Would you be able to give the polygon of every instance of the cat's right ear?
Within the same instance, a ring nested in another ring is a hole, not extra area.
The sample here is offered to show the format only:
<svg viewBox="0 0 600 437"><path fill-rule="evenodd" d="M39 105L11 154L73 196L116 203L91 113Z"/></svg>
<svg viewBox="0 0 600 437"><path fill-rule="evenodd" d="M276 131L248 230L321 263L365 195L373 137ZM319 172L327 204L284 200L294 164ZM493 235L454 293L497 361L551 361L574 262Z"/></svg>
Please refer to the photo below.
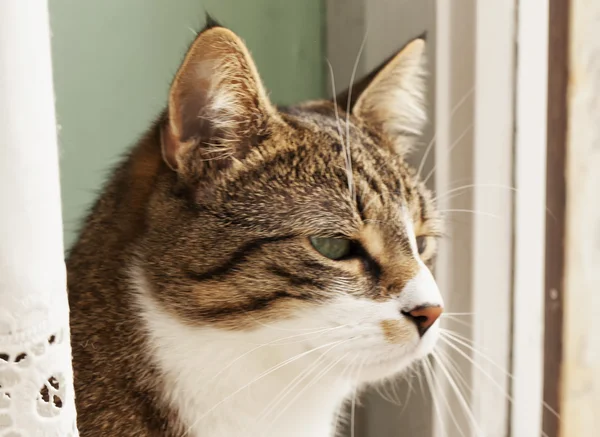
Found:
<svg viewBox="0 0 600 437"><path fill-rule="evenodd" d="M161 134L163 158L169 167L185 176L202 177L211 172L222 170L245 156L256 141L269 133L269 125L279 116L267 96L253 61L244 43L231 30L214 25L201 32L191 46L170 88L167 121L162 127Z"/></svg>
<svg viewBox="0 0 600 437"><path fill-rule="evenodd" d="M335 103L344 111L349 108L351 112L358 99L363 93L379 73L396 55L395 54L386 59L365 76L354 82L351 87L347 88L336 95L335 99L330 100Z"/></svg>

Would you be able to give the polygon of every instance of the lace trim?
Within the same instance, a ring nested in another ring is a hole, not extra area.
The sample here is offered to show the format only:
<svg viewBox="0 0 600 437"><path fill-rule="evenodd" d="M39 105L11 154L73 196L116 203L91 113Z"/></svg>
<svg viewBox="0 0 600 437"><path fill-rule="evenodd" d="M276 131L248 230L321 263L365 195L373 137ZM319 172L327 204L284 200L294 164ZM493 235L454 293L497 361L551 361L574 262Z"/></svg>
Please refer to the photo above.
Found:
<svg viewBox="0 0 600 437"><path fill-rule="evenodd" d="M27 330L0 336L0 437L77 437L76 419L68 324L51 323L46 319Z"/></svg>

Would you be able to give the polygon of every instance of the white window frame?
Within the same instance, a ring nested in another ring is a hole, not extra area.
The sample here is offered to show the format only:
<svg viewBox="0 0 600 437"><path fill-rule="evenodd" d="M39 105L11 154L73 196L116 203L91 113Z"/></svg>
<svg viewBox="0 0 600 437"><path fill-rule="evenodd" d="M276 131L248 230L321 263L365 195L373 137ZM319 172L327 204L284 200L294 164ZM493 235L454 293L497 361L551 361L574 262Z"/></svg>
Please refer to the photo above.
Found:
<svg viewBox="0 0 600 437"><path fill-rule="evenodd" d="M544 292L546 119L548 22L548 1L431 0L433 21L406 19L401 3L388 0L327 0L328 54L337 78L342 73L346 82L366 28L369 36L357 71L359 77L379 63L405 40L416 35L413 24L429 26L429 45L435 98L432 103L435 132L434 159L425 165L425 175L435 166L433 179L440 209L448 211L449 238L442 243L435 273L450 312L472 312L472 318L460 318L472 326L455 323L452 327L473 340L475 347L486 355L471 354L475 365L463 361L461 371L472 385L473 394L465 397L479 426L471 428L471 435L494 436L541 436ZM443 391L454 407L443 415L444 426L440 426L435 408L425 409L430 421L437 423L434 430L421 435L461 435L453 426L452 414L459 416L462 409L459 399L452 399L452 388L446 385ZM386 417L367 405L366 426L359 430L364 436L385 435L388 426L370 424ZM464 415L457 420L464 431L468 429L470 419ZM461 185L473 185L451 195L444 194ZM496 381L492 384L477 367L489 373ZM371 17L394 17L371 23ZM420 406L406 410L419 414ZM346 85L337 80L337 91ZM444 379L443 371L438 370L438 377ZM346 31L350 24L354 32ZM461 210L475 210L473 214Z"/></svg>
<svg viewBox="0 0 600 437"><path fill-rule="evenodd" d="M453 424L452 414L457 416L461 429L471 429L471 435L490 436L508 435L508 407L509 379L494 368L510 369L511 337L513 194L511 189L513 182L513 145L515 54L515 3L511 1L488 2L480 1L452 2L437 0L437 123L436 160L437 168L436 191L441 194L439 209L453 211L474 210L471 219L449 220L449 238L442 243L437 272L441 288L447 291L449 311L472 312L471 326L463 329L478 350L487 355L472 354L473 366L464 361L462 372L470 378L472 392L467 401L473 410L472 417L461 413L461 401L454 401L452 411L445 419L445 426L452 435L460 433ZM444 197L443 193L455 189L457 179L473 186L470 195L454 198ZM454 112L461 99L474 86L473 104L458 112ZM495 382L489 382L483 371L490 374ZM472 126L472 132L456 142ZM437 436L447 431L439 426Z"/></svg>
<svg viewBox="0 0 600 437"><path fill-rule="evenodd" d="M511 431L513 436L542 436L544 335L545 286L545 221L549 216L546 207L547 108L548 74L549 0L519 1L517 29L517 56L515 158L515 220L513 308L512 387Z"/></svg>

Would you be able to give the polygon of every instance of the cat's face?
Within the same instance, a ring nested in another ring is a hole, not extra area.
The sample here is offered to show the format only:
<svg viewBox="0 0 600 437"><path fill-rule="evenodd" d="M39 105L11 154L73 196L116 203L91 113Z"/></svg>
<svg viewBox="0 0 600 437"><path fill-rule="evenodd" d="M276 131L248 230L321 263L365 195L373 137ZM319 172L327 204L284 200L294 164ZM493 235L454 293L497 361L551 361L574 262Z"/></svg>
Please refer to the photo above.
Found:
<svg viewBox="0 0 600 437"><path fill-rule="evenodd" d="M156 300L173 316L191 326L206 327L227 337L234 333L258 344L290 340L305 350L321 350L340 370L360 365L359 379L377 379L396 373L430 352L437 338L442 299L428 266L434 255L441 226L431 196L402 156L415 140L424 122L422 86L423 41L417 39L387 64L356 100L348 117L330 101L313 102L279 111L267 99L253 64L242 42L230 31L218 27L204 31L193 44L172 86L168 117L162 129L163 156L170 169L160 180L149 209L148 230L139 250L144 270Z"/></svg>

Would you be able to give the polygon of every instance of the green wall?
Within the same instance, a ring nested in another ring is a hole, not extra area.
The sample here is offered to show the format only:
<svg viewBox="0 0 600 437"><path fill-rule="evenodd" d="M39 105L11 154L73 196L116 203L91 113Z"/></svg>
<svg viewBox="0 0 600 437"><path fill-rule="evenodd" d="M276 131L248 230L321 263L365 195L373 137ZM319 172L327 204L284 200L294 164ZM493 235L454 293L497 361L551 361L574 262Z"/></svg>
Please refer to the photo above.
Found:
<svg viewBox="0 0 600 437"><path fill-rule="evenodd" d="M275 103L288 103L321 96L325 93L324 58L324 6L321 0L50 0L55 89L59 134L65 241L67 248L72 243L84 213L93 200L111 168L126 149L131 146L164 106L170 81L197 29L203 25L205 10L245 39L258 65L259 71Z"/></svg>

